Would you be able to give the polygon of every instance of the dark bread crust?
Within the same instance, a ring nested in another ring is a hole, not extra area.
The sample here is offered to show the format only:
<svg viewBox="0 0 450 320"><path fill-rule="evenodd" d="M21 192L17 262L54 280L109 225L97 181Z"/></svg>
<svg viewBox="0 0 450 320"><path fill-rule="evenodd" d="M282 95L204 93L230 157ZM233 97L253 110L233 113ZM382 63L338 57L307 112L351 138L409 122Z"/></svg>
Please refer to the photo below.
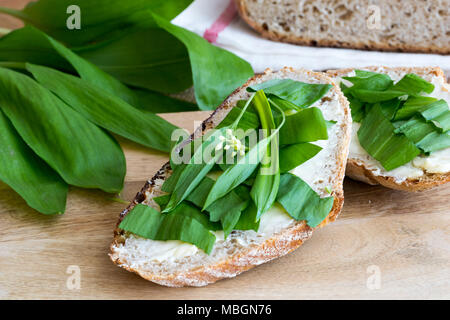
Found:
<svg viewBox="0 0 450 320"><path fill-rule="evenodd" d="M132 202L121 214L116 228L114 232L114 238L110 248L111 252L110 257L115 264L129 271L137 273L142 277L153 282L171 287L194 286L203 286L221 279L235 276L258 265L289 253L297 248L306 240L310 238L314 229L306 225L305 221L301 221L268 239L262 244L249 246L245 251L231 256L227 259L214 265L204 266L179 273L163 275L151 273L131 267L127 263L114 256L114 246L125 242L126 233L117 227L125 216L136 204L141 203L147 198L146 194L151 193L156 185L156 181L166 179L171 173L170 164L166 163L155 175L152 179L147 182ZM321 227L335 220L342 208L344 202L343 187L343 181L345 173L345 167L350 139L349 132L351 121L348 103L338 87L333 86L339 95L339 102L344 107L345 120L343 124L344 139L340 142L339 154L336 160L339 165L339 169L334 181L332 194L335 198L332 209L327 218L317 227ZM216 114L232 107L228 97L202 124L202 132L212 128ZM325 83L332 83L331 79L320 73L301 70L309 76L321 80ZM231 97L265 75L265 74L252 77L241 87L235 90L230 96ZM284 71L296 72L290 68L283 68ZM268 69L265 73L272 72Z"/></svg>
<svg viewBox="0 0 450 320"><path fill-rule="evenodd" d="M371 42L370 45L362 41L352 42L340 41L336 39L322 39L318 40L312 38L296 36L288 34L281 34L275 31L263 29L263 26L254 21L249 13L245 4L245 0L234 0L241 18L252 28L266 38L275 41L308 46L329 47L354 49L378 51L399 52L435 53L436 54L450 54L450 46L446 48L433 45L421 46L410 43L399 43L394 47L386 43L380 42Z"/></svg>
<svg viewBox="0 0 450 320"><path fill-rule="evenodd" d="M347 162L346 175L352 179L364 182L371 185L382 185L388 188L412 192L421 191L433 188L446 183L450 181L450 172L446 173L425 173L425 175L421 177L407 179L401 183L397 183L393 177L374 175L372 171L367 169L364 165L359 164L356 160L349 157ZM407 73L414 73L418 75L432 75L446 79L443 71L438 67L397 67L393 68L387 67L381 67L386 70L387 71L399 71ZM353 68L345 68L347 69L332 70L328 70L326 74L332 77L342 76L354 70ZM377 71L380 67L374 66L362 68L371 71Z"/></svg>

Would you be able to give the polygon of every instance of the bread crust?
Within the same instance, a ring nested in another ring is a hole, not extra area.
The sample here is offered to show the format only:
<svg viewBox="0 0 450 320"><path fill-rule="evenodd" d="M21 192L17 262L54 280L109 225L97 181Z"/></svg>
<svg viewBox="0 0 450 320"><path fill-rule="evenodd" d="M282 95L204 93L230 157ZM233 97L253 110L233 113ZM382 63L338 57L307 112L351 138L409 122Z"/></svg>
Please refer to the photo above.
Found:
<svg viewBox="0 0 450 320"><path fill-rule="evenodd" d="M371 185L381 185L388 188L412 192L423 191L450 182L450 172L446 173L425 173L425 175L417 178L409 178L399 184L393 177L374 175L374 173L358 161L349 157L346 169L346 175L352 179L364 182ZM441 77L445 80L446 78L443 70L438 67L384 67L370 66L361 68L365 70L376 71L381 68L388 72L389 71L398 71L408 73L414 73L420 76L431 75ZM328 70L326 74L332 77L343 76L354 70L353 68L344 68L346 69Z"/></svg>
<svg viewBox="0 0 450 320"><path fill-rule="evenodd" d="M110 247L110 257L113 263L150 281L163 285L172 287L195 286L203 286L224 278L233 277L258 265L289 253L297 248L306 240L310 238L314 229L308 226L305 221L301 221L273 236L261 244L249 246L246 251L230 256L225 260L214 265L209 265L183 272L165 275L154 274L131 267L114 254L114 247L125 241L125 233L117 227L129 211L136 205L144 201L154 188L156 180L160 179L165 180L171 173L170 164L166 163L155 175L152 179L147 182L132 202L121 214L114 233L114 238ZM343 183L345 172L345 167L350 140L351 118L348 103L338 86L333 86L338 94L340 104L344 109L344 118L342 129L344 134L339 149L337 161L340 165L332 187L334 199L333 207L328 216L318 227L322 227L331 222L335 221L344 204ZM271 72L269 69L264 74L255 76L250 79L242 86L234 91L202 124L201 129L202 133L212 127L214 118L217 113L232 107L229 103L230 98L251 84L256 80ZM324 74L305 70L296 70L286 67L280 71L303 72L309 76L318 79L323 83L335 83Z"/></svg>
<svg viewBox="0 0 450 320"><path fill-rule="evenodd" d="M264 29L263 26L254 21L249 13L245 4L245 0L234 0L240 16L248 25L264 37L274 41L310 46L329 47L379 51L400 52L434 53L437 54L450 54L450 47L446 48L433 45L421 46L410 43L400 43L395 47L393 47L388 44L381 42L373 42L369 45L361 41L353 42L340 41L335 39L322 39L318 40L306 37L301 37L288 34L281 34L274 31Z"/></svg>

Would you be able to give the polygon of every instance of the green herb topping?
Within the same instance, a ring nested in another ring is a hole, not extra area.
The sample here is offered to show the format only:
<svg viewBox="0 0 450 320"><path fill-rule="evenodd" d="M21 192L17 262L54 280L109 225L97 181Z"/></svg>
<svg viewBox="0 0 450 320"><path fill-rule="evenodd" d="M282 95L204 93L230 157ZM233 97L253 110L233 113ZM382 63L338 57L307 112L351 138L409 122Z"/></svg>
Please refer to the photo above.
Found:
<svg viewBox="0 0 450 320"><path fill-rule="evenodd" d="M355 122L360 122L361 126L358 131L358 138L361 146L387 170L392 170L406 164L420 154L427 155L432 152L450 147L450 111L447 103L444 99L439 100L425 95L433 92L435 85L414 74L407 74L395 84L388 75L355 69L355 77L342 77L353 84L348 86L341 82L341 88L350 103L352 117Z"/></svg>
<svg viewBox="0 0 450 320"><path fill-rule="evenodd" d="M302 179L288 172L315 156L322 148L310 142L328 139L327 128L334 125L335 121L325 121L320 108L310 106L323 97L330 89L330 85L310 84L289 80L273 80L248 88L248 92L253 92L248 100L238 102L216 128L207 132L204 136L184 146L183 153L191 153L190 158L184 163L173 164L173 173L163 184L162 189L166 194L152 199L160 206L160 211L144 205L138 205L131 210L120 225L120 228L143 237L156 240L179 240L192 243L209 254L215 241L212 231L223 230L226 239L233 230L258 230L261 217L266 213L278 202L293 219L306 221L309 226L316 227L326 218L332 207L334 198L330 196L322 198ZM169 225L168 218L177 215L176 223ZM170 230L163 233L163 227ZM198 218L200 223L193 223Z"/></svg>

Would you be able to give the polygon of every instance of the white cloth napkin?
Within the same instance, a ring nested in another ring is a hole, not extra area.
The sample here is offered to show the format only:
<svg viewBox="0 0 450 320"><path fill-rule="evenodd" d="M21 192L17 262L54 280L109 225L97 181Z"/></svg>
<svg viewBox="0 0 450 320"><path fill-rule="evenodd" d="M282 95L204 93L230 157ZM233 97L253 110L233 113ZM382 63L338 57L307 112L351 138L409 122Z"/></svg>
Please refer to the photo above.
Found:
<svg viewBox="0 0 450 320"><path fill-rule="evenodd" d="M285 66L300 67L315 70L320 70L349 67L360 67L372 65L397 66L438 66L445 70L448 76L450 72L450 55L382 52L332 48L322 48L301 46L267 40L263 38L243 22L238 15L231 0L195 0L190 6L171 22L203 36L216 45L234 53L249 62L256 73L263 72L267 67L277 70Z"/></svg>

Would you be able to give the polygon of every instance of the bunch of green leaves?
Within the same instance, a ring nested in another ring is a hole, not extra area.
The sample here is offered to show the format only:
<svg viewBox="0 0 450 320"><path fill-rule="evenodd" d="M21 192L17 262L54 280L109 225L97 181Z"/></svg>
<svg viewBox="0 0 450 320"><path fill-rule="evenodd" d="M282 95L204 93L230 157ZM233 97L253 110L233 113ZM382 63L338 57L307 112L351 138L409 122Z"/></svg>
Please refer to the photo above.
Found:
<svg viewBox="0 0 450 320"><path fill-rule="evenodd" d="M290 80L277 80L266 82L248 89L252 94L248 100L239 101L220 124L197 143L193 142L185 147L193 153L187 163L177 164L171 176L163 183L162 190L168 194L154 198L161 211L149 207L139 206L136 213L132 209L119 227L125 230L153 240L179 240L189 242L209 253L213 243L211 231L223 230L226 238L233 230L258 230L261 216L270 210L277 201L293 219L306 221L309 226L315 227L323 221L330 212L334 200L333 196L322 198L300 178L287 172L317 155L321 148L311 142L328 138L327 127L331 124L325 121L320 109L310 106L328 92L331 86L302 83ZM223 164L222 161L230 150L223 147L224 136L231 130L247 149L243 154L235 153L232 163ZM190 215L185 224L164 225L172 230L161 237L158 233L165 220L175 214L183 215L179 207L190 208L188 211L196 210L197 216ZM261 134L255 144L246 144L246 134L239 136L238 129L249 132L261 130ZM201 219L206 229L193 228L189 219ZM204 150L213 151L208 161L197 161L204 154Z"/></svg>
<svg viewBox="0 0 450 320"><path fill-rule="evenodd" d="M254 73L248 63L228 52L212 45L197 35L169 22L190 4L191 0L167 0L92 1L40 0L29 4L22 11L1 7L0 11L23 20L27 26L0 38L0 107L2 119L0 130L6 142L0 155L0 161L5 164L0 171L0 180L6 182L24 198L30 206L43 213L63 213L68 184L89 188L99 188L108 192L119 192L122 188L126 169L124 154L111 133L119 135L148 147L167 152L171 149L171 132L177 128L153 113L190 111L198 109L214 109L236 87ZM167 95L188 89L194 83L198 105L172 98ZM66 23L71 17L70 7L78 6L81 17L81 29L69 30ZM42 180L42 188L25 187L30 183L36 183L38 177ZM51 193L55 199L47 199ZM47 178L42 178L44 172Z"/></svg>
<svg viewBox="0 0 450 320"><path fill-rule="evenodd" d="M29 5L22 10L14 10L0 7L0 12L10 14L37 28L69 46L82 57L92 62L109 74L126 84L152 93L143 95L148 101L146 105L155 105L154 111L160 111L157 92L165 94L180 92L194 85L195 97L199 108L203 110L213 110L236 88L254 74L249 64L235 55L211 44L201 37L194 33L170 23L172 19L190 4L192 0L127 0L102 0L94 2L90 0L40 0ZM67 8L74 5L80 7L81 21L81 29L69 30L66 23L70 16L67 12ZM180 103L170 111L186 111L186 104Z"/></svg>
<svg viewBox="0 0 450 320"><path fill-rule="evenodd" d="M450 111L447 103L444 99L439 100L425 95L433 92L435 85L414 74L407 74L396 83L388 75L360 70L355 70L355 77L342 77L346 80L351 82L353 86L347 86L341 82L341 87L350 104L352 116L355 122L361 122L361 126L358 132L358 138L361 145L370 155L380 162L385 169L389 171L407 163L420 154L428 154L438 150L450 147Z"/></svg>
<svg viewBox="0 0 450 320"><path fill-rule="evenodd" d="M0 132L6 140L0 155L0 160L4 164L0 173L0 179L8 184L22 196L30 206L42 213L49 214L64 212L67 184L87 188L98 188L108 192L119 192L122 188L126 169L125 158L120 147L114 138L108 131L122 136L148 147L168 152L170 148L170 135L176 127L154 114L142 111L131 105L135 100L134 93L117 80L83 59L50 37L32 27L24 27L0 39L0 109L7 120L2 121ZM62 72L52 68L57 68L67 72ZM40 192L32 191L36 187Z"/></svg>

